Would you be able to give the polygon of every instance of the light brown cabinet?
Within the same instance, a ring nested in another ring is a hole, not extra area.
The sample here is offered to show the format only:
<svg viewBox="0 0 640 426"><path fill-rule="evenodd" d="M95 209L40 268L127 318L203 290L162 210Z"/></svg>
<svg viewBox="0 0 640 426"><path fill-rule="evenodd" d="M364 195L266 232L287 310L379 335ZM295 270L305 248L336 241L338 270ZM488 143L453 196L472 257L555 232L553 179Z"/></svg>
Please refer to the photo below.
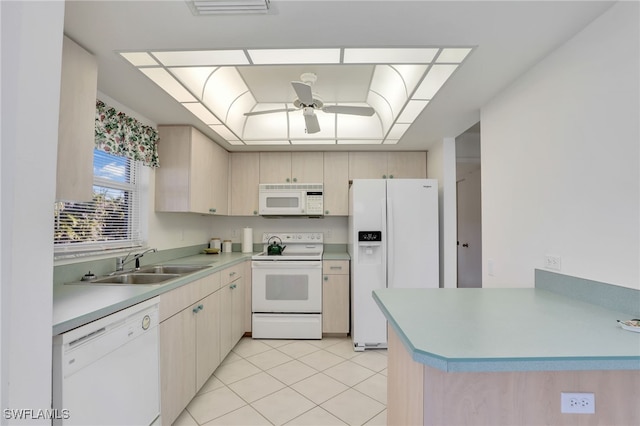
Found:
<svg viewBox="0 0 640 426"><path fill-rule="evenodd" d="M229 158L229 214L233 216L250 216L258 214L258 189L260 181L260 153L230 153Z"/></svg>
<svg viewBox="0 0 640 426"><path fill-rule="evenodd" d="M58 137L58 145L56 191L56 200L81 201L90 201L93 197L93 160L97 86L97 62L96 58L73 41L65 36L63 40Z"/></svg>
<svg viewBox="0 0 640 426"><path fill-rule="evenodd" d="M348 211L349 165L349 153L345 152L324 152L324 170L324 214L328 216L348 216Z"/></svg>
<svg viewBox="0 0 640 426"><path fill-rule="evenodd" d="M169 292L160 295L160 362L162 419L169 425L174 421L210 376L220 363L219 341L220 305L220 273L215 273Z"/></svg>
<svg viewBox="0 0 640 426"><path fill-rule="evenodd" d="M347 334L350 330L349 314L350 304L350 288L349 261L343 260L325 260L323 263L323 288L322 329L323 333L334 334Z"/></svg>
<svg viewBox="0 0 640 426"><path fill-rule="evenodd" d="M221 273L222 278L221 295L220 341L220 357L222 361L244 334L244 323L245 315L244 311L245 301L245 281L243 275L245 268L245 263L241 263L225 269Z"/></svg>
<svg viewBox="0 0 640 426"><path fill-rule="evenodd" d="M426 165L426 152L349 152L349 179L374 179L413 178L427 178Z"/></svg>
<svg viewBox="0 0 640 426"><path fill-rule="evenodd" d="M260 152L260 183L323 183L323 152Z"/></svg>
<svg viewBox="0 0 640 426"><path fill-rule="evenodd" d="M156 211L169 212L192 212L196 213L228 215L228 169L229 165L228 152L196 129L190 126L159 126L159 132L158 153L160 161L160 166L156 171L156 186L155 207Z"/></svg>

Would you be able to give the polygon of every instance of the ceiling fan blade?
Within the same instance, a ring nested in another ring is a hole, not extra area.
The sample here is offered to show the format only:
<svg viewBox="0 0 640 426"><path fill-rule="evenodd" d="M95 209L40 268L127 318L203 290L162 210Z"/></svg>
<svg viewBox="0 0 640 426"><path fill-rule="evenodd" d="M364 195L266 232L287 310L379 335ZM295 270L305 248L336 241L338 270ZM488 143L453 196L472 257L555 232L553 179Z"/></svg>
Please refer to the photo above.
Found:
<svg viewBox="0 0 640 426"><path fill-rule="evenodd" d="M338 105L334 106L326 106L322 108L322 111L329 113L335 113L356 115L367 116L371 116L375 113L374 109L370 107L352 106L343 106Z"/></svg>
<svg viewBox="0 0 640 426"><path fill-rule="evenodd" d="M300 102L305 105L309 106L313 104L313 96L311 86L303 82L293 81L291 83L293 87Z"/></svg>
<svg viewBox="0 0 640 426"><path fill-rule="evenodd" d="M320 128L317 116L313 112L313 108L305 108L303 112L304 120L305 118L306 132L310 134L316 133L320 131Z"/></svg>
<svg viewBox="0 0 640 426"><path fill-rule="evenodd" d="M270 110L256 111L244 113L245 116L250 116L266 114L280 112L284 112L295 111L298 109L292 108L283 108L281 109L274 109Z"/></svg>

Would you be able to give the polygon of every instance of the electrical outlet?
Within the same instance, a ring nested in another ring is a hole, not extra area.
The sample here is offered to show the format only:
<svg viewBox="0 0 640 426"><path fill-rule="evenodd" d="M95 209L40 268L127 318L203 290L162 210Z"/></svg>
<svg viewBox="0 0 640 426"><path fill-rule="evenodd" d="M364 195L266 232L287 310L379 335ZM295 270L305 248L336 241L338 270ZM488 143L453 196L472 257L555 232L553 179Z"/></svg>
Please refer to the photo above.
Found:
<svg viewBox="0 0 640 426"><path fill-rule="evenodd" d="M561 269L561 258L558 256L546 255L545 258L544 263L544 267L551 270L560 271Z"/></svg>
<svg viewBox="0 0 640 426"><path fill-rule="evenodd" d="M561 392L561 413L588 414L595 414L595 397L594 393L577 393Z"/></svg>

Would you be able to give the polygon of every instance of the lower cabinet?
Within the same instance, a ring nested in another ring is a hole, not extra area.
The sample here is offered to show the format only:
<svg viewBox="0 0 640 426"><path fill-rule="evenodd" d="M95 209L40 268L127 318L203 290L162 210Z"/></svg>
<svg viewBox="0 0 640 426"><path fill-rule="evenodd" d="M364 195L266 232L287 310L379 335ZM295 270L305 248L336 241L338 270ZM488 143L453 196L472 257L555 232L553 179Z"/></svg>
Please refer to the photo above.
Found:
<svg viewBox="0 0 640 426"><path fill-rule="evenodd" d="M349 314L350 304L350 288L349 261L345 260L325 260L323 263L323 288L322 329L323 333L334 334L347 334L350 330Z"/></svg>
<svg viewBox="0 0 640 426"><path fill-rule="evenodd" d="M160 295L160 365L161 387L161 415L163 424L172 424L239 340L244 333L245 301L243 273L246 267L245 262L231 267Z"/></svg>

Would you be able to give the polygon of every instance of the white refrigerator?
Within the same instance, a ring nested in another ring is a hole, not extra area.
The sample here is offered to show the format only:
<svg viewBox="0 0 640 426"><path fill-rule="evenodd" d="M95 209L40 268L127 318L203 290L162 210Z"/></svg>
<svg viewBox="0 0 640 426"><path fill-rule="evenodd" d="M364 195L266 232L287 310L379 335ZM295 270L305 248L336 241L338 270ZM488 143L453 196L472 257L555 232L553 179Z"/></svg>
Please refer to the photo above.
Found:
<svg viewBox="0 0 640 426"><path fill-rule="evenodd" d="M387 337L386 320L372 296L373 290L384 288L439 288L439 236L438 213L438 182L433 179L354 179L349 191L348 249L351 259L351 333L355 351L362 351L369 348L387 348Z"/></svg>

